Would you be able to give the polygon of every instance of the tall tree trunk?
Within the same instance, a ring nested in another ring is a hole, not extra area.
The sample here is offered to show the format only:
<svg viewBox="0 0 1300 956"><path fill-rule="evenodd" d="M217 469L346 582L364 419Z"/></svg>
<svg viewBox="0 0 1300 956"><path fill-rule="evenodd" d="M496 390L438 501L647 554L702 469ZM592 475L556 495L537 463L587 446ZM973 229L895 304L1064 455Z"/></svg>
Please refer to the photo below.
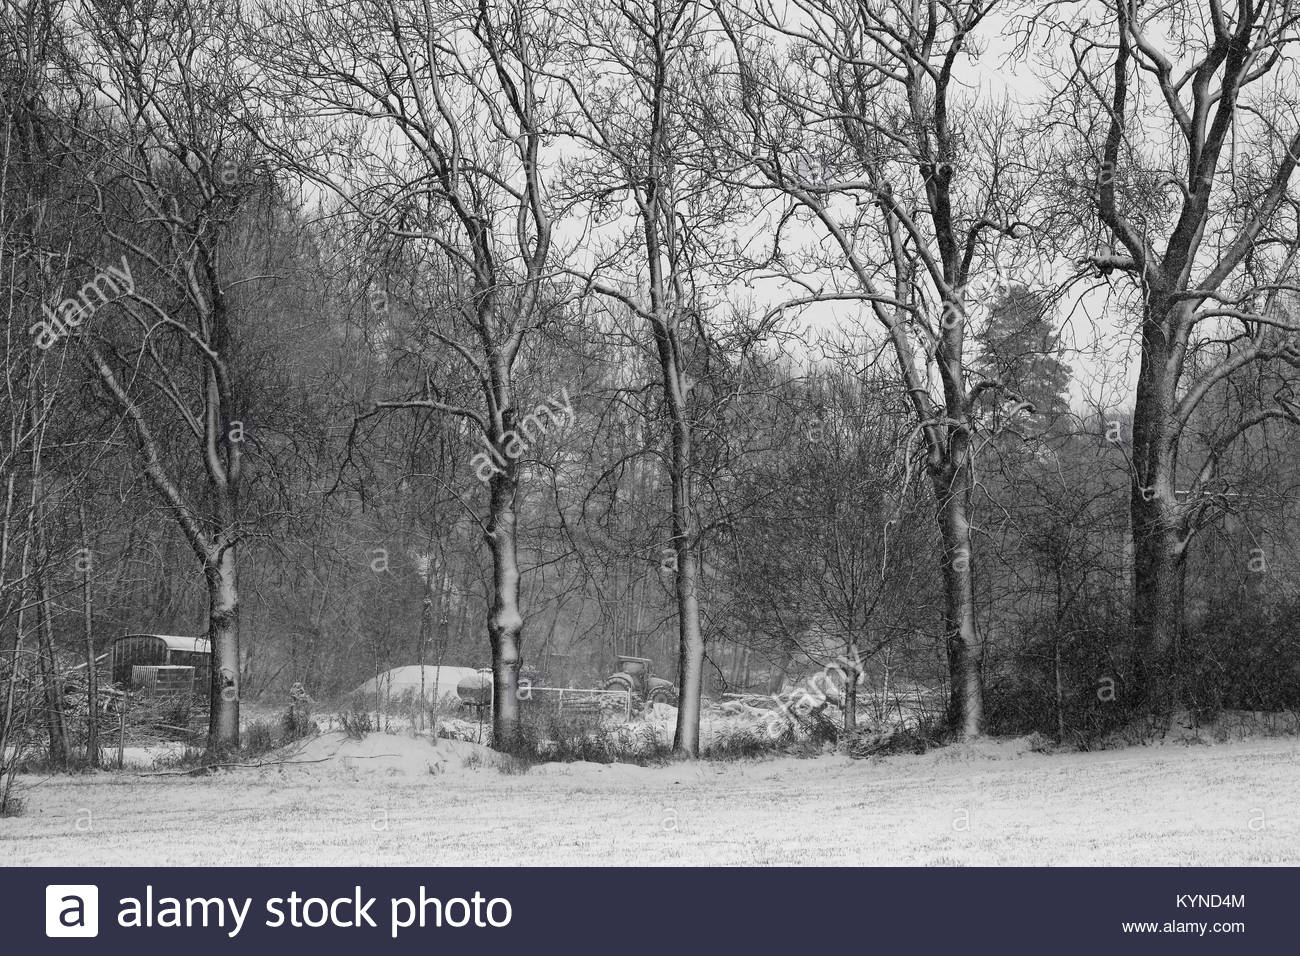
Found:
<svg viewBox="0 0 1300 956"><path fill-rule="evenodd" d="M1185 551L1177 520L1158 499L1145 500L1150 493L1135 487L1131 504L1134 545L1133 590L1133 622L1136 641L1133 678L1136 703L1149 714L1167 716L1179 705L1184 689L1180 649L1183 627Z"/></svg>
<svg viewBox="0 0 1300 956"><path fill-rule="evenodd" d="M29 532L33 537L36 559L33 575L37 617L38 665L42 681L45 704L45 719L49 740L50 759L55 766L66 769L68 757L61 688L59 684L55 657L48 582L49 553L47 548L45 507L42 477L42 455L44 423L38 424L36 416L38 379L34 372L31 378L31 418L33 434L31 456L31 490L29 520ZM15 657L14 667L19 666Z"/></svg>
<svg viewBox="0 0 1300 956"><path fill-rule="evenodd" d="M704 642L701 629L698 596L698 568L693 549L688 545L677 548L678 567L676 587L679 610L679 658L678 663L679 685L678 716L675 730L674 753L690 757L697 757L699 753L699 731L703 682Z"/></svg>
<svg viewBox="0 0 1300 956"><path fill-rule="evenodd" d="M520 608L520 575L518 563L516 515L517 467L513 460L504 459L505 467L489 478L489 513L485 535L491 553L493 566L493 585L488 620L494 686L493 727L493 747L498 750L508 750L517 744L520 730L518 685L521 654L523 620Z"/></svg>
<svg viewBox="0 0 1300 956"><path fill-rule="evenodd" d="M87 736L86 749L88 765L94 769L100 766L98 730L98 680L94 639L92 589L93 554L89 548L84 497L79 502L78 511L82 542L84 550L81 555L82 572L83 625L87 671Z"/></svg>
<svg viewBox="0 0 1300 956"><path fill-rule="evenodd" d="M39 652L38 659L44 693L46 726L48 731L50 760L57 767L66 769L68 762L66 731L63 709L63 698L54 649L52 619L49 606L50 600L46 569L42 563L36 568L36 586Z"/></svg>
<svg viewBox="0 0 1300 956"><path fill-rule="evenodd" d="M673 547L676 560L676 590L679 630L679 700L673 752L693 758L699 755L699 731L705 645L701 627L698 595L699 583L699 566L695 544L695 529L690 481L691 471L691 433L684 401L679 401L670 395L668 404L673 415L672 458L671 466ZM664 373L676 378L678 374L674 365ZM679 387L678 394L684 400L684 390Z"/></svg>
<svg viewBox="0 0 1300 956"><path fill-rule="evenodd" d="M945 594L944 625L950 684L948 719L950 729L965 739L977 737L982 733L983 708L980 647L975 613L969 509L971 489L970 468L964 453L954 455L943 472L934 476L934 486L938 503L938 520L942 543L942 568Z"/></svg>
<svg viewBox="0 0 1300 956"><path fill-rule="evenodd" d="M857 722L857 709L859 672L856 663L859 659L856 639L850 639L847 647L846 660L847 666L843 668L845 676L845 684L842 696L843 730L846 739L856 730Z"/></svg>
<svg viewBox="0 0 1300 956"><path fill-rule="evenodd" d="M239 606L236 547L232 545L205 563L204 571L209 601L208 630L211 652L211 675L208 750L215 755L238 749L240 732L240 661Z"/></svg>
<svg viewBox="0 0 1300 956"><path fill-rule="evenodd" d="M1178 320L1177 308L1158 301L1148 304L1143 326L1141 361L1134 411L1130 510L1133 558L1134 702L1148 713L1167 716L1177 704L1181 693L1181 677L1178 657L1183 619L1183 593L1185 536L1176 494L1178 446L1174 417L1175 391L1182 368L1172 360L1171 331Z"/></svg>

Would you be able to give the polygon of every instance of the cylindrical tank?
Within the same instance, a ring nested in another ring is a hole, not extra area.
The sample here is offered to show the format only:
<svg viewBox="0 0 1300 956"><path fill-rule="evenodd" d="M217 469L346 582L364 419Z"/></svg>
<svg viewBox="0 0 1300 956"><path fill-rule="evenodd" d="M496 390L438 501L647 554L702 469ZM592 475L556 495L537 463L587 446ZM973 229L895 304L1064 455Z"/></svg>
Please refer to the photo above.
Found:
<svg viewBox="0 0 1300 956"><path fill-rule="evenodd" d="M485 707L491 704L493 692L491 671L481 671L463 679L457 683L457 695L462 703L467 706Z"/></svg>

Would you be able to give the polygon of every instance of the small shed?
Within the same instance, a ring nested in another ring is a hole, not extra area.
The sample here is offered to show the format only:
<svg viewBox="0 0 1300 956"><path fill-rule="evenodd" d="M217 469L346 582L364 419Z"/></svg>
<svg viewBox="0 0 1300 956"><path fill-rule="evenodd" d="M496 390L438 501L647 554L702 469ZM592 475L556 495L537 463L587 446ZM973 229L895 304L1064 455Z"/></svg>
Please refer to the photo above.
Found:
<svg viewBox="0 0 1300 956"><path fill-rule="evenodd" d="M110 648L109 659L111 678L113 684L133 685L133 668L140 666L186 666L194 668L194 686L201 689L209 686L211 659L209 638L200 637L148 634L130 634L115 639Z"/></svg>

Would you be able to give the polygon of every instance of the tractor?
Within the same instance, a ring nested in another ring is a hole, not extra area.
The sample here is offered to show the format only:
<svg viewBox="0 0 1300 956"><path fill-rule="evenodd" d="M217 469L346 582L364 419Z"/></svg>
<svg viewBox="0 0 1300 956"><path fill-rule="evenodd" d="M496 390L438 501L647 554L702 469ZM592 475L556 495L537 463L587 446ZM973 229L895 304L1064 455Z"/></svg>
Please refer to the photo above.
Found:
<svg viewBox="0 0 1300 956"><path fill-rule="evenodd" d="M622 655L618 656L619 670L605 680L603 687L607 690L620 690L630 692L634 701L671 704L675 706L678 702L678 690L669 680L651 675L652 659Z"/></svg>

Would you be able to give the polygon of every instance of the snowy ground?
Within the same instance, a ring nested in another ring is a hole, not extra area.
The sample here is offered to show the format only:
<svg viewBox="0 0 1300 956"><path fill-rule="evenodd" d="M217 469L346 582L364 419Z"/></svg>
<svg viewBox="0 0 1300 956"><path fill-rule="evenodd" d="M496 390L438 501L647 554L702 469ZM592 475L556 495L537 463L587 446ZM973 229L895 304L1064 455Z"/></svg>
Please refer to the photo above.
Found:
<svg viewBox="0 0 1300 956"><path fill-rule="evenodd" d="M20 818L0 819L0 863L17 865L228 864L343 865L644 864L1300 864L1300 740L1294 737L1200 745L1171 744L1083 754L1040 755L1014 743L991 743L864 761L835 756L641 768L627 765L547 764L516 775L495 769L491 752L470 743L374 733L357 743L331 733L306 742L283 766L230 770L204 777L109 774L23 780L28 807Z"/></svg>

